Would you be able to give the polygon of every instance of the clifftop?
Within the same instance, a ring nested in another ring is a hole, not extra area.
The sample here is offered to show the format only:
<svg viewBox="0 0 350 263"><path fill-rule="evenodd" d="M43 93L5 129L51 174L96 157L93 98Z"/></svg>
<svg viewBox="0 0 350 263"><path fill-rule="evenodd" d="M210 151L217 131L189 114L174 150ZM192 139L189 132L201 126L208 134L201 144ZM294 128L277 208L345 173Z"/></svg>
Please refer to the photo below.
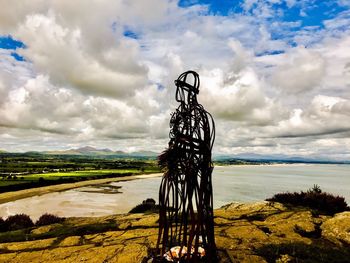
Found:
<svg viewBox="0 0 350 263"><path fill-rule="evenodd" d="M216 241L221 262L297 262L346 262L350 257L350 212L338 213L334 217L318 215L305 208L290 208L278 203L259 202L251 204L239 204L233 203L219 209L215 210L215 225ZM68 218L64 223L11 232L0 234L0 262L140 262L148 256L149 248L155 248L158 230L157 214L126 214L95 218ZM18 241L9 243L9 239Z"/></svg>

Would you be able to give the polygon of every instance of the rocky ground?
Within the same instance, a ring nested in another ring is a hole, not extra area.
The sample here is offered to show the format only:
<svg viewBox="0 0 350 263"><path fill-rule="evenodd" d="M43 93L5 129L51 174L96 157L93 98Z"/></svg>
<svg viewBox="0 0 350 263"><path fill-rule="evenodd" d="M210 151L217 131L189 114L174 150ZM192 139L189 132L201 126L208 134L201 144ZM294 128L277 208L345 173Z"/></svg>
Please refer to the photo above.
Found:
<svg viewBox="0 0 350 263"><path fill-rule="evenodd" d="M252 204L231 204L215 211L215 223L216 241L221 262L350 262L350 212L339 213L332 217L320 215L305 208L292 208L276 203L261 202ZM119 262L123 263L132 262L140 262L147 257L150 250L155 247L157 235L157 214L127 214L96 218L69 218L64 223L23 230L4 233L0 234L0 262Z"/></svg>

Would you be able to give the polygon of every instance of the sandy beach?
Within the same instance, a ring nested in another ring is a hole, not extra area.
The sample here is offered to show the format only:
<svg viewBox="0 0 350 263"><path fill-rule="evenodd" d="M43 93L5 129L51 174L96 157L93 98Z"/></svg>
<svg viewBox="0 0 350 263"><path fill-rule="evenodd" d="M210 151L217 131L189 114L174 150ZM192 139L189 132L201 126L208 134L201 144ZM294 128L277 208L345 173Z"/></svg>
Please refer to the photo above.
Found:
<svg viewBox="0 0 350 263"><path fill-rule="evenodd" d="M12 192L8 192L0 194L0 204L1 204L17 200L34 196L37 196L53 192L58 192L76 188L87 186L102 184L113 182L127 181L132 180L146 178L158 177L162 175L162 173L155 173L151 174L134 175L121 177L90 180L80 182L63 184L34 188Z"/></svg>

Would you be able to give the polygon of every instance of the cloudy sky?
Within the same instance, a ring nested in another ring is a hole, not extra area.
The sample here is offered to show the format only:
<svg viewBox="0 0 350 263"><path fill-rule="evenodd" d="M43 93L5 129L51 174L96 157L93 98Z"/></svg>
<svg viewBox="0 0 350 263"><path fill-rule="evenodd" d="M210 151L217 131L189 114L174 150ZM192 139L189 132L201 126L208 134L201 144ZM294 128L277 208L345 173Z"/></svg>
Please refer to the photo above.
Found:
<svg viewBox="0 0 350 263"><path fill-rule="evenodd" d="M88 145L96 147L130 151L143 150L161 151L167 146L170 113L177 107L173 82L179 74L188 69L196 70L201 78L199 101L216 118L217 136L214 153L245 155L243 154L282 155L350 160L350 0L247 0L233 1L115 0L32 0L22 1L0 0L0 124L0 149L11 151L66 149Z"/></svg>

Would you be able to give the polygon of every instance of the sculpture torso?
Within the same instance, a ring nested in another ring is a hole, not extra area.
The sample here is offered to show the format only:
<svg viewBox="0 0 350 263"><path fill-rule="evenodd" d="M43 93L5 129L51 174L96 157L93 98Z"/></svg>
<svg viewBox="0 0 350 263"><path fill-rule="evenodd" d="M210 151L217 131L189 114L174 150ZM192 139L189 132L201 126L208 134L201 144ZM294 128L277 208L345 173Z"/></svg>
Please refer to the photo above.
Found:
<svg viewBox="0 0 350 263"><path fill-rule="evenodd" d="M181 104L178 108L172 115L170 122L170 127L171 129L169 135L170 139L169 144L169 149L176 152L176 162L180 164L188 162L196 162L195 166L199 167L203 165L207 167L211 166L211 150L214 139L212 128L214 125L211 115L205 111L201 104L190 105Z"/></svg>

